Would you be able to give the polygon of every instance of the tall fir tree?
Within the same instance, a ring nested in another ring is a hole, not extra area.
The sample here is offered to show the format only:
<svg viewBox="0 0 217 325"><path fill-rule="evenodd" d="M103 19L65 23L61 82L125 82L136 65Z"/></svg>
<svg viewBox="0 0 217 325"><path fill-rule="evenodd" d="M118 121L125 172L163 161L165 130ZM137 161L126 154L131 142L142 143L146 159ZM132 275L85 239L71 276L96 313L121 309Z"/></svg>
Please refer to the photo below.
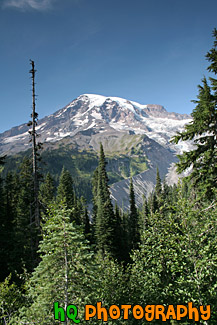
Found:
<svg viewBox="0 0 217 325"><path fill-rule="evenodd" d="M131 179L130 177L130 205L129 224L129 230L130 248L133 249L137 249L139 245L140 239L139 219L139 215L136 207L135 196L132 177Z"/></svg>
<svg viewBox="0 0 217 325"><path fill-rule="evenodd" d="M28 271L31 271L36 266L37 260L38 230L38 226L34 217L34 190L32 172L32 165L31 161L25 156L20 167L19 178L19 193L17 201L16 214L15 218L13 222L13 234L14 238L13 245L13 249L11 253L11 259L14 263L13 268L19 273L23 273L23 268L27 268Z"/></svg>
<svg viewBox="0 0 217 325"><path fill-rule="evenodd" d="M3 192L3 210L0 211L4 214L4 219L1 223L1 232L0 236L1 240L1 245L0 245L3 249L3 257L2 254L0 260L3 265L0 269L0 274L3 273L5 278L9 273L14 271L12 265L13 265L13 261L11 257L14 245L14 239L13 226L15 221L17 217L17 208L20 188L19 183L19 179L18 175L12 172L8 172L5 178Z"/></svg>
<svg viewBox="0 0 217 325"><path fill-rule="evenodd" d="M108 178L106 170L106 165L105 156L102 144L100 144L100 150L99 163L95 174L93 190L94 202L94 218L93 222L94 228L94 234L97 248L103 255L107 252L115 256L117 249L115 242L116 240L115 236L116 228L115 217L111 200L110 195L108 183Z"/></svg>
<svg viewBox="0 0 217 325"><path fill-rule="evenodd" d="M213 78L209 78L210 82L210 86L207 80L204 76L202 80L202 86L199 84L199 93L196 100L192 101L197 105L191 114L193 119L190 123L186 125L184 131L179 133L173 137L172 142L177 143L181 140L185 141L188 140L193 140L196 148L179 156L179 161L177 164L177 171L180 172L184 171L189 168L193 168L192 169L189 179L193 181L194 186L198 186L204 195L209 198L214 197L215 189L217 186L217 163L216 165L217 157L217 79ZM206 56L211 65L207 69L215 75L217 74L217 30L214 28L213 35L215 39L214 46Z"/></svg>
<svg viewBox="0 0 217 325"><path fill-rule="evenodd" d="M58 188L57 189L57 202L59 203L63 203L66 205L67 209L72 209L72 208L74 205L74 193L72 176L71 176L70 172L63 167L63 168L60 175Z"/></svg>
<svg viewBox="0 0 217 325"><path fill-rule="evenodd" d="M126 264L129 260L129 249L128 232L128 228L125 224L125 215L122 214L116 202L115 207L114 215L115 217L115 236L114 234L115 242L115 256L119 262L123 262Z"/></svg>
<svg viewBox="0 0 217 325"><path fill-rule="evenodd" d="M88 212L85 198L82 196L79 201L79 209L81 225L83 229L84 234L86 239L91 240L91 227Z"/></svg>
<svg viewBox="0 0 217 325"><path fill-rule="evenodd" d="M59 184L57 190L57 198L56 196L57 203L61 205L66 205L67 209L71 209L71 221L74 221L77 225L81 225L83 221L82 218L83 208L83 204L80 199L79 196L78 198L74 189L72 176L71 176L70 172L63 167L59 180Z"/></svg>
<svg viewBox="0 0 217 325"><path fill-rule="evenodd" d="M162 185L160 175L158 167L157 169L156 176L156 180L155 191L157 198L160 199L162 192Z"/></svg>
<svg viewBox="0 0 217 325"><path fill-rule="evenodd" d="M40 242L39 249L41 260L38 266L34 271L30 280L29 295L30 307L23 311L18 322L36 322L42 324L59 324L59 322L54 320L53 304L58 301L60 307L65 308L71 303L75 304L79 309L84 306L85 302L88 303L91 292L90 287L90 283L95 281L92 275L94 269L93 262L93 255L90 251L89 243L85 240L80 227L70 222L70 211L64 207L52 206L50 210L49 216L42 225L42 238ZM65 319L64 324L70 324L69 320Z"/></svg>
<svg viewBox="0 0 217 325"><path fill-rule="evenodd" d="M39 199L40 203L44 210L45 211L49 204L50 204L53 202L55 195L56 188L55 187L54 180L49 172L48 172L44 180L41 184L39 194Z"/></svg>

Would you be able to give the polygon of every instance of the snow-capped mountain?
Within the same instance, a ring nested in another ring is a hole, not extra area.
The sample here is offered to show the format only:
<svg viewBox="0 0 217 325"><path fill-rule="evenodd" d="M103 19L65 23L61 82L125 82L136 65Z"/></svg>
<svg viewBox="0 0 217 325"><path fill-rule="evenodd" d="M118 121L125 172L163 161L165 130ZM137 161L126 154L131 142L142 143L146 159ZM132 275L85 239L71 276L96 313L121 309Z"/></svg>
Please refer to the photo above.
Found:
<svg viewBox="0 0 217 325"><path fill-rule="evenodd" d="M134 186L137 203L141 205L144 194L148 195L153 189L155 182L157 166L162 179L166 174L170 181L177 177L171 165L177 161L176 154L187 150L191 147L190 143L180 143L176 145L170 143L170 139L178 131L183 130L184 125L192 120L190 115L167 112L163 106L150 104L143 105L135 102L120 98L89 94L85 94L80 96L63 108L50 115L38 120L37 131L40 136L39 141L44 143L44 153L47 149L51 166L58 161L59 168L58 173L60 172L62 156L58 156L54 151L64 147L70 161L71 154L70 149L79 152L94 153L98 152L100 143L104 146L105 153L110 156L112 168L111 175L118 174L111 187L112 198L117 201L119 205L127 207L129 202L128 192L129 188L129 175L133 173ZM0 154L12 155L29 149L31 145L29 141L29 128L26 123L0 134ZM86 172L92 173L88 168Z"/></svg>
<svg viewBox="0 0 217 325"><path fill-rule="evenodd" d="M171 113L167 112L163 106L157 105L142 105L138 103L117 97L107 97L99 95L85 94L79 97L63 108L53 114L38 120L37 131L40 135L40 142L56 142L65 138L73 138L78 134L103 134L115 131L134 134L144 134L165 147L174 149L179 152L187 149L185 142L175 147L170 144L169 140L177 131L181 131L186 123L190 123L191 119L189 115L183 114ZM0 135L0 154L5 153L9 154L25 150L30 146L28 128L26 124L13 128L1 134Z"/></svg>

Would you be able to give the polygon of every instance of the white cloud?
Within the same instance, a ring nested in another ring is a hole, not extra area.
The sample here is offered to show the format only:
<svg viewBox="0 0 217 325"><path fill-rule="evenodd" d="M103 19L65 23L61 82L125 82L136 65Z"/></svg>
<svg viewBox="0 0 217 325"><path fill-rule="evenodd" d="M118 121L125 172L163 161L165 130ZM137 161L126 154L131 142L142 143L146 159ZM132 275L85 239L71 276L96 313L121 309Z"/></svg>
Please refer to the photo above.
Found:
<svg viewBox="0 0 217 325"><path fill-rule="evenodd" d="M30 9L32 9L40 11L46 10L50 8L51 8L52 2L55 0L6 0L3 2L3 6L4 8L8 7L12 7L23 10Z"/></svg>

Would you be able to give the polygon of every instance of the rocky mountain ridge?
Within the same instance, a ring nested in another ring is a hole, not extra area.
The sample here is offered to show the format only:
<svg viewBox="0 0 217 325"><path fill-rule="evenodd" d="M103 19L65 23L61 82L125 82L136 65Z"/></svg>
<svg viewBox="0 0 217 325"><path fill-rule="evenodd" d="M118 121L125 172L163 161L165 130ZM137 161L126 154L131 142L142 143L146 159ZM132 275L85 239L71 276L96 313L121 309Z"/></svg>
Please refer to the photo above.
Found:
<svg viewBox="0 0 217 325"><path fill-rule="evenodd" d="M116 170L116 175L119 171L122 175L121 180L111 185L111 193L113 198L117 201L120 206L124 204L126 207L128 200L129 174L133 175L137 203L142 204L142 195L148 195L153 189L155 182L156 170L157 166L163 179L170 169L171 171L171 165L177 161L176 154L189 149L192 145L188 143L181 143L177 145L170 144L170 139L177 131L181 131L186 123L191 122L191 118L188 114L169 113L163 106L150 104L144 105L124 99L116 97L107 97L99 95L85 94L80 96L64 107L53 114L38 120L37 131L40 135L40 142L44 143L44 151L49 150L49 155L52 161L52 154L56 149L68 146L79 152L98 152L99 148L100 142L103 144L106 155L113 159ZM28 149L32 146L29 142L29 128L26 123L4 132L0 136L0 154L13 155ZM132 160L127 167L128 171L124 172L124 166L117 167L117 157L127 157ZM144 164L144 156L146 160ZM174 178L174 171L172 174Z"/></svg>
<svg viewBox="0 0 217 325"><path fill-rule="evenodd" d="M186 123L190 122L191 118L186 114L171 113L167 112L163 106L157 105L142 105L138 103L115 97L107 97L99 95L94 95L86 94L80 96L69 104L56 112L39 120L36 128L40 136L40 141L45 143L58 141L68 137L73 138L77 133L88 134L104 133L114 131L127 132L133 134L145 134L149 137L155 140L162 145L167 147L174 148L169 142L172 135L181 130ZM26 123L0 134L0 153L6 153L8 154L25 150L30 147L28 130L30 130ZM174 149L177 150L182 150L182 144Z"/></svg>

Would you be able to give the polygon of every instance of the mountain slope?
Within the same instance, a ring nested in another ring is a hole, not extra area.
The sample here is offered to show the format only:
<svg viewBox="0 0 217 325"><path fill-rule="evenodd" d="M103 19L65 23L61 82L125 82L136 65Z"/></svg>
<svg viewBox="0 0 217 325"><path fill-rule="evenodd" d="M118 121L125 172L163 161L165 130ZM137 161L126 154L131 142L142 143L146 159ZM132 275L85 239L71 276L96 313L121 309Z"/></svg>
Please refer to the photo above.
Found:
<svg viewBox="0 0 217 325"><path fill-rule="evenodd" d="M80 96L69 104L55 113L43 118L38 121L37 130L41 136L40 142L55 142L68 137L72 138L80 132L82 134L102 134L106 132L112 132L116 131L140 134L145 134L159 143L165 146L172 147L169 141L171 136L182 129L185 123L190 122L191 118L185 114L169 113L161 105L142 105L134 102L119 98L85 94ZM0 155L2 152L9 153L18 152L27 149L30 145L28 141L29 139L28 128L26 124L19 126L0 134ZM181 150L181 146L176 146L177 150ZM96 145L90 143L95 150Z"/></svg>
<svg viewBox="0 0 217 325"><path fill-rule="evenodd" d="M172 145L169 141L171 137L178 131L182 130L184 125L192 120L189 115L183 114L171 113L167 112L163 106L157 105L142 105L138 103L124 99L115 97L107 97L99 95L84 94L78 97L65 107L50 115L39 120L37 127L37 131L40 135L40 142L44 143L43 155L50 161L50 170L58 159L58 154L67 148L68 160L73 162L79 154L79 152L87 153L86 158L89 153L98 153L100 142L103 144L105 152L109 160L110 175L113 183L111 190L113 197L121 204L128 201L128 177L134 174L135 191L138 203L141 203L142 194L148 194L154 188L156 168L158 167L162 178L166 175L172 163L177 161L176 154L184 150L188 150L190 144L182 143L176 146ZM30 148L28 129L27 124L23 124L5 132L0 135L0 154L4 154L13 155L24 151ZM87 169L83 174L77 165L77 174L82 176L87 173L90 181L90 175ZM61 154L57 165L61 168Z"/></svg>

